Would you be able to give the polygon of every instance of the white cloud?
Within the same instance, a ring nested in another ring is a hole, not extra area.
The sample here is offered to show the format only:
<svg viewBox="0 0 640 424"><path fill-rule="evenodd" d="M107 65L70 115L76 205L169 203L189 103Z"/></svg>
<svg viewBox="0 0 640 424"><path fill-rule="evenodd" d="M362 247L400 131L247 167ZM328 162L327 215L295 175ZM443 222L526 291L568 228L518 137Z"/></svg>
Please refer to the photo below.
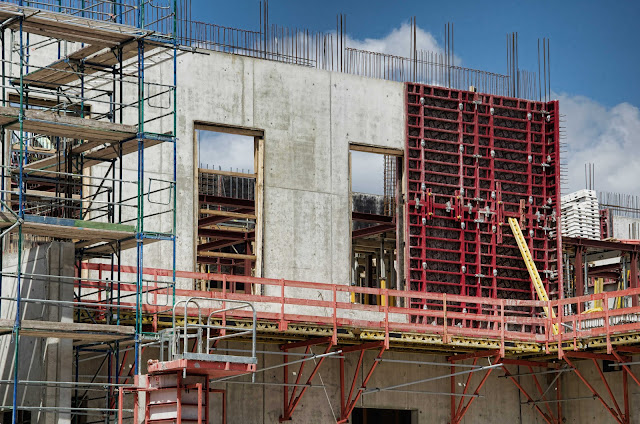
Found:
<svg viewBox="0 0 640 424"><path fill-rule="evenodd" d="M412 35L411 26L405 22L398 28L393 29L391 32L382 38L377 39L367 38L363 40L359 40L347 37L347 46L353 48L406 57L410 57L411 53L411 39ZM418 27L416 31L416 45L419 50L426 50L438 53L444 53L444 49L440 46L432 34Z"/></svg>
<svg viewBox="0 0 640 424"><path fill-rule="evenodd" d="M198 139L199 143L198 156L200 167L212 169L221 169L227 171L231 170L235 171L252 173L254 166L254 154L253 137L206 131L198 131Z"/></svg>
<svg viewBox="0 0 640 424"><path fill-rule="evenodd" d="M585 188L584 168L586 163L595 163L595 189L599 191L609 191L640 195L640 182L637 176L640 168L640 158L637 153L640 149L640 109L628 103L622 103L610 108L583 96L572 96L561 93L558 97L560 104L560 114L567 116L565 122L567 150L564 154L567 170L568 183L566 193Z"/></svg>

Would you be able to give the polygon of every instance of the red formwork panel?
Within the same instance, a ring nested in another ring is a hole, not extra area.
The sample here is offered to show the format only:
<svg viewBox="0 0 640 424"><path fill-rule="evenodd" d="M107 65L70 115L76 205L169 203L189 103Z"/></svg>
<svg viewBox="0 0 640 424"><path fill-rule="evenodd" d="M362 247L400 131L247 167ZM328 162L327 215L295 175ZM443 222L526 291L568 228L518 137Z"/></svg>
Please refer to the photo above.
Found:
<svg viewBox="0 0 640 424"><path fill-rule="evenodd" d="M558 252L560 191L559 118L557 100L546 103L412 83L406 83L407 145L405 167L407 185L406 220L406 261L408 287L412 290L458 294L468 296L514 299L538 299L508 223L508 217L516 217L519 221L535 262L551 299L559 297L558 271L561 267L561 256ZM483 308L480 298L479 303L447 305L451 309L473 313L492 313ZM411 306L425 308L439 308L416 298ZM510 307L514 313L533 314L528 308Z"/></svg>

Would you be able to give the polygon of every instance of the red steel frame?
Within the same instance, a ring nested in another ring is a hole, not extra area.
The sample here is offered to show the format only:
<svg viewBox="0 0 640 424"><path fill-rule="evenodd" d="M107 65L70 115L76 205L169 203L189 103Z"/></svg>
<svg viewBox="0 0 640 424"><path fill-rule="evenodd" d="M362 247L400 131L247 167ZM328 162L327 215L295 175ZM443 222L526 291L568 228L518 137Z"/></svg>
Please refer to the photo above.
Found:
<svg viewBox="0 0 640 424"><path fill-rule="evenodd" d="M182 417L182 390L197 390L197 419L194 421L198 424L209 423L209 405L210 393L222 393L222 423L226 424L226 390L212 389L209 386L209 380L205 374L205 384L199 383L189 385L183 384L183 371L176 371L177 381L176 388L176 407L177 419L166 419L154 420L162 423L171 421L180 424L183 422ZM145 415L144 420L145 423L150 422L149 409L149 393L156 391L165 390L164 388L154 388L148 387L148 381L145 386L140 383L140 376L135 375L135 388L128 388L120 387L118 393L118 424L123 424L124 418L124 395L126 391L134 395L133 423L138 423L139 394L145 391L146 395ZM190 423L194 420L185 420ZM204 417L202 412L204 409Z"/></svg>
<svg viewBox="0 0 640 424"><path fill-rule="evenodd" d="M520 360L502 360L502 363L506 365L508 364L522 366L526 366L538 392L539 400L544 402L545 411L539 405L537 401L527 391L517 378L510 373L506 367L502 367L505 374L514 384L527 400L548 424L560 424L563 422L562 407L561 405L562 399L560 375L555 379L556 389L556 397L555 401L556 405L555 412L550 405L551 400L547 399L546 394L541 385L533 368L539 367L555 369L557 365L544 362L536 362Z"/></svg>
<svg viewBox="0 0 640 424"><path fill-rule="evenodd" d="M457 355L449 357L448 360L452 363L451 370L450 384L451 394L451 424L459 424L475 399L477 397L472 397L465 403L465 396L461 397L457 405L455 396L456 390L455 362L473 358L473 365L477 365L478 358L485 357L494 358L493 363L497 363L502 355L498 349L493 351L486 351L463 355ZM484 371L486 372L474 391L473 395L478 395L494 368ZM471 379L474 374L469 372L462 394L466 395L470 387Z"/></svg>
<svg viewBox="0 0 640 424"><path fill-rule="evenodd" d="M613 350L611 355L576 351L568 352L563 355L563 360L570 368L569 372L573 372L592 394L605 408L618 424L630 424L630 414L628 376L640 386L640 380L627 365L622 365L622 388L623 392L622 409L597 360L607 360L620 363L629 362L630 358L618 352L640 353L640 348L634 347L620 347L617 351ZM549 385L555 384L556 400L548 399L546 393L550 387L544 391L533 368L538 367L546 368L561 372L557 363L538 362L501 358L498 351L486 351L463 355L458 355L447 358L451 363L473 358L473 365L476 365L479 358L490 357L494 356L494 361L503 364L504 375L513 383L544 420L547 424L560 424L564 422L562 407L562 402L581 399L562 399L561 380L559 374ZM569 357L590 360L594 365L602 382L603 390L606 394L602 394L592 385ZM537 400L526 390L521 382L507 370L506 365L514 365L525 366L530 373L525 376L531 376L539 396ZM460 424L475 398L473 396L465 405L463 396L458 403L453 395L451 401L451 424ZM451 366L451 394L456 394L455 366ZM477 386L474 395L478 394L493 369L489 369ZM467 394L470 387L472 374L468 374L462 395ZM551 407L550 403L556 403L555 409ZM604 400L607 395L610 401Z"/></svg>
<svg viewBox="0 0 640 424"><path fill-rule="evenodd" d="M388 347L387 342L380 341L339 348L340 358L340 383L341 403L340 416L337 423L341 424L347 422L356 404L366 387L384 352ZM306 361L301 362L295 382L290 393L288 355L284 354L283 379L284 384L283 393L283 415L279 418L280 422L292 420L292 415L304 394L317 374L326 356L319 357L313 369L302 384L302 377ZM332 337L324 337L281 345L280 349L287 352L291 349L304 347L307 355L311 354L311 346L327 344L324 354L329 353L334 346ZM360 352L358 362L356 366L349 393L346 397L344 355L351 352ZM363 362L365 351L372 349L381 349L372 363L361 385L356 389L356 384ZM302 385L302 388L298 394L297 389Z"/></svg>
<svg viewBox="0 0 640 424"><path fill-rule="evenodd" d="M291 395L289 396L288 376L289 374L288 355L285 354L283 372L284 389L283 398L284 402L283 407L283 414L279 419L280 422L288 421L292 419L292 415L299 403L302 397L308 388L312 383L326 357L327 356L323 356L317 359L314 369L311 372L299 393L296 392L299 387L306 362L301 362L297 375L295 383L291 390ZM323 338L316 338L299 342L288 343L280 346L280 349L287 353L291 349L305 347L305 353L310 354L312 345L327 344L324 354L329 353L333 346L333 337L325 337Z"/></svg>
<svg viewBox="0 0 640 424"><path fill-rule="evenodd" d="M567 352L563 357L564 361L568 364L579 379L589 390L593 395L605 408L617 423L622 424L630 424L630 413L628 379L630 376L640 388L640 381L627 365L622 365L623 389L623 410L616 399L612 390L597 360L607 360L620 363L628 362L630 358L619 353L625 351L633 353L640 353L640 349L632 347L620 347L617 352L612 350L612 354L602 354L587 352ZM600 394L596 388L590 383L569 357L581 359L590 359L593 363L600 377L611 403L605 400L605 395Z"/></svg>
<svg viewBox="0 0 640 424"><path fill-rule="evenodd" d="M389 347L389 332L405 331L441 335L445 344L455 337L489 338L500 342L500 348L453 356L448 359L453 363L469 359L490 357L502 364L506 375L510 374L505 365L552 368L553 364L510 359L505 357L507 345L519 341L536 343L543 346L542 354L549 353L551 345L564 344L565 350L557 350L558 357L574 369L573 359L606 359L621 363L630 360L624 353L640 353L640 348L613 345L614 333L640 333L640 323L633 322L611 325L611 318L640 313L640 307L636 306L587 314L565 315L561 312L586 302L601 299L606 306L609 299L621 296L639 297L640 288L544 302L529 300L497 299L450 295L443 293L426 293L318 283L177 271L175 277L202 280L220 280L224 282L277 287L279 295L256 295L224 291L220 292L176 289L176 297L207 297L251 301L258 308L258 320L278 322L280 329L284 331L289 323L305 323L333 326L332 336L283 345L284 352L294 348L309 347L320 344L327 344L326 353L335 348L341 350L341 423L345 423L380 361L372 362L361 387L355 387L366 350L379 348L378 359ZM413 308L354 304L338 301L338 293L359 293L398 297L408 303L408 299L415 298L443 305L443 310L417 310ZM344 327L382 330L385 336L383 341L338 348L338 327ZM628 376L640 386L640 380L627 365L623 365L624 396L623 407L606 407L623 424L628 424L628 410L628 393L627 382ZM506 305L540 309L545 305L558 311L556 318L511 316L505 309ZM448 302L463 303L481 302L496 311L495 315L452 312L448 310ZM584 345L579 345L577 333L566 330L569 325L573 328L581 328L579 339L604 337L608 354L596 354L583 351ZM361 352L348 395L344 369L344 355L350 352ZM307 387L303 387L299 393L285 390L283 419L290 419ZM458 402L452 397L451 410L452 423L459 424L476 398ZM321 308L332 312L329 316L285 313L285 304ZM534 402L535 408L548 423L556 423L563 417L558 396L556 413ZM380 321L339 317L341 311L382 312ZM327 292L329 300L310 299L299 289L297 296L285 295L285 288L308 289L309 293ZM170 278L173 270L145 268L142 274L152 276L157 282L161 277ZM220 317L251 318L244 311L237 310L220 313ZM104 287L107 283L99 281L84 281L81 287L88 289ZM143 312L150 314L166 313L166 308L144 305ZM81 268L96 272L111 265L84 263ZM281 312L265 312L260 310L260 304L278 305ZM211 311L207 307L187 309L189 315L207 314ZM584 328L586 321L600 319L605 323L602 327ZM305 384L310 385L322 363L320 357ZM523 330L523 326L532 326L545 330L540 335ZM491 370L487 370L485 375L474 391L476 395L486 382ZM477 328L464 328L450 323L465 320ZM135 284L123 284L121 288L123 292L135 292ZM135 274L135 268L123 266L118 269L124 274ZM530 402L534 397L519 384L515 384ZM548 331L552 323L558 324L560 331L557 336ZM408 321L407 317L424 316L424 323ZM536 388L543 401L540 382L534 377ZM455 378L452 378L451 394L456 394ZM466 383L464 395L472 388ZM436 326L431 323L437 318L441 320ZM393 320L395 315L406 319ZM296 383L302 380L299 372ZM593 394L603 400L605 396Z"/></svg>
<svg viewBox="0 0 640 424"><path fill-rule="evenodd" d="M350 416L354 408L361 396L373 374L383 354L388 347L387 342L372 342L359 345L342 348L342 355L340 359L340 388L341 412L337 424L347 423ZM344 355L350 352L359 352L359 358L356 366L348 395L345 398L345 372ZM380 349L379 353L373 361L369 369L360 386L354 394L355 388L360 371L363 365L365 351L371 349Z"/></svg>
<svg viewBox="0 0 640 424"><path fill-rule="evenodd" d="M559 118L557 101L545 103L417 84L406 83L407 146L405 165L407 180L406 272L409 289L413 291L447 293L480 298L536 299L535 292L515 240L506 222L507 217L518 218L550 298L557 298L562 289L561 260L561 247L559 219ZM495 309L483 309L483 302L473 301L448 306L453 311L470 311L475 314L496 313ZM440 304L428 303L416 297L410 303L415 307L441 308ZM535 312L531 308L509 307L510 313L531 316Z"/></svg>

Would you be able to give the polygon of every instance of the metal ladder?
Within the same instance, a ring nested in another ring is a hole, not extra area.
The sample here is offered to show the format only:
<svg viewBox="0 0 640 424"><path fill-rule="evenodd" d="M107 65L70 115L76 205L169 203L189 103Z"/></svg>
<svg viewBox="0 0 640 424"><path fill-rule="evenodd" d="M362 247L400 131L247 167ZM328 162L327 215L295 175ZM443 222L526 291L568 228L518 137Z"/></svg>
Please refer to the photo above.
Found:
<svg viewBox="0 0 640 424"><path fill-rule="evenodd" d="M546 302L550 299L549 298L529 249L518 222L515 218L509 216L508 221L517 243L533 284L538 296L539 300ZM551 317L555 319L556 316L552 308L550 312L548 307L544 305L543 309L548 317L551 313ZM554 335L558 335L558 325L553 323L552 330Z"/></svg>

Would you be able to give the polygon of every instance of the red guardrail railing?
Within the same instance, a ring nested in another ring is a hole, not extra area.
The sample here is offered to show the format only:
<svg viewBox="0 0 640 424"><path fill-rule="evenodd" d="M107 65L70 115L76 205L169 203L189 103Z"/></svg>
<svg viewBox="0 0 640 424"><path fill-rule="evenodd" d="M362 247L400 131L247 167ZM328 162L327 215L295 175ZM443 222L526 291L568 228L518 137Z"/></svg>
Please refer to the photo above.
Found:
<svg viewBox="0 0 640 424"><path fill-rule="evenodd" d="M337 327L350 327L384 331L385 342L389 342L389 334L395 332L415 332L442 336L444 344L450 342L452 337L463 337L499 340L504 355L505 342L543 343L549 352L549 344L564 343L565 347L577 349L579 339L605 336L608 350L611 351L611 335L621 333L640 332L640 306L608 310L606 306L603 311L583 314L584 303L601 300L605 307L612 298L640 296L640 288L548 301L482 298L441 293L429 293L277 279L181 271L175 272L176 279L182 278L221 282L221 289L214 291L175 289L176 297L206 297L248 301L255 303L259 319L277 321L281 330L286 329L289 323L311 323L333 327L333 340L337 342ZM172 278L173 272L167 269L143 268L143 277L157 283L149 287L155 296L166 296L158 293L167 284L160 279ZM421 309L389 305L389 299L405 299L398 304L409 304L409 299L424 299L435 305L440 305L440 309ZM538 308L542 312L543 305L554 309L557 318L519 315L517 308ZM350 302L351 293L375 295L385 300L381 305L368 305ZM82 263L82 270L103 272L112 270L110 264ZM482 314L473 314L458 310L460 303L481 305ZM82 288L105 289L109 283L88 280L81 283ZM233 293L228 287L245 284L253 288L253 293ZM150 314L166 311L167 307L143 304L142 310ZM120 283L121 293L135 293L135 283ZM246 318L241 310L225 313L224 320L229 317ZM121 274L136 274L136 267L120 266ZM558 324L559 334L555 335L551 332L552 324ZM567 314L567 310L579 312Z"/></svg>

